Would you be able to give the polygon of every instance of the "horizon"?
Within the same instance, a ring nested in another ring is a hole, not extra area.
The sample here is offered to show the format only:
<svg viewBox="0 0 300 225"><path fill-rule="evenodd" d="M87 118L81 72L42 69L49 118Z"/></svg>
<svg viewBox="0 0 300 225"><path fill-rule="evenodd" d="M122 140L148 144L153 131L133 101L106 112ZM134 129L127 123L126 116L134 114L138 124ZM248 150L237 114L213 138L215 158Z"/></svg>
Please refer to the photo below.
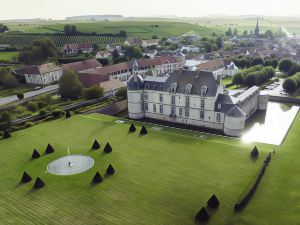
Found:
<svg viewBox="0 0 300 225"><path fill-rule="evenodd" d="M216 16L236 17L243 16L274 17L300 17L298 9L299 3L297 0L286 0L284 5L277 2L254 0L245 7L240 1L234 0L223 1L217 0L213 0L208 3L195 0L186 0L186 7L182 9L183 6L181 0L174 0L171 5L170 2L164 2L157 0L153 0L151 5L147 5L145 0L133 0L127 1L115 0L108 2L101 1L93 0L78 0L74 1L68 0L61 1L57 0L29 0L25 2L21 2L17 0L5 2L6 10L0 14L0 20L14 20L43 19L64 20L68 17L90 15L121 15L126 18L131 17L158 18L162 17L197 18ZM33 9L31 10L23 10L25 9Z"/></svg>

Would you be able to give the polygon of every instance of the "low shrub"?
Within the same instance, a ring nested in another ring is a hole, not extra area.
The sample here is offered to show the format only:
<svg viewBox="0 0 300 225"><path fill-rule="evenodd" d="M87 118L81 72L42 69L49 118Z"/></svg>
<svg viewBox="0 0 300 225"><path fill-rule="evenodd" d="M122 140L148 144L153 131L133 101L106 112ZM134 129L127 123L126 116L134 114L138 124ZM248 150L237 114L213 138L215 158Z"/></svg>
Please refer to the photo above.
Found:
<svg viewBox="0 0 300 225"><path fill-rule="evenodd" d="M59 118L63 116L64 116L65 112L63 110L59 109L56 109L52 111L52 114L53 118Z"/></svg>
<svg viewBox="0 0 300 225"><path fill-rule="evenodd" d="M45 109L40 109L39 114L39 116L43 116L47 114L47 110Z"/></svg>
<svg viewBox="0 0 300 225"><path fill-rule="evenodd" d="M39 108L37 103L32 101L29 101L26 106L28 110L30 110L32 112L36 112Z"/></svg>
<svg viewBox="0 0 300 225"><path fill-rule="evenodd" d="M95 183L100 183L104 180L103 179L100 173L97 171L93 178L92 182Z"/></svg>
<svg viewBox="0 0 300 225"><path fill-rule="evenodd" d="M25 125L26 128L28 128L35 125L35 123L33 122L26 122Z"/></svg>
<svg viewBox="0 0 300 225"><path fill-rule="evenodd" d="M210 218L209 214L208 213L204 207L202 207L200 211L196 214L195 218L196 222L205 222L209 220Z"/></svg>
<svg viewBox="0 0 300 225"><path fill-rule="evenodd" d="M45 186L45 184L43 180L38 177L37 176L34 186L34 188L39 189Z"/></svg>
<svg viewBox="0 0 300 225"><path fill-rule="evenodd" d="M23 183L27 183L31 181L32 179L30 175L24 171L23 175L21 179L22 184Z"/></svg>

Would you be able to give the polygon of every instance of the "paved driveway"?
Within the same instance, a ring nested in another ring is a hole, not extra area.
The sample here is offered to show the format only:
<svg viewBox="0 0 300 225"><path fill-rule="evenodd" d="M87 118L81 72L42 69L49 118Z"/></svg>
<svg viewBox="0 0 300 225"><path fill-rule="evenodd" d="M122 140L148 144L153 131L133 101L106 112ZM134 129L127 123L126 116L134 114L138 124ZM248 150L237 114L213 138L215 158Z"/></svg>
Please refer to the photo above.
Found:
<svg viewBox="0 0 300 225"><path fill-rule="evenodd" d="M24 93L24 99L36 96L42 94L52 91L57 90L59 86L56 84L57 85L53 85L47 86L41 89L37 90L31 91ZM0 106L3 105L19 100L18 99L16 95L12 95L14 96L11 96L0 98Z"/></svg>

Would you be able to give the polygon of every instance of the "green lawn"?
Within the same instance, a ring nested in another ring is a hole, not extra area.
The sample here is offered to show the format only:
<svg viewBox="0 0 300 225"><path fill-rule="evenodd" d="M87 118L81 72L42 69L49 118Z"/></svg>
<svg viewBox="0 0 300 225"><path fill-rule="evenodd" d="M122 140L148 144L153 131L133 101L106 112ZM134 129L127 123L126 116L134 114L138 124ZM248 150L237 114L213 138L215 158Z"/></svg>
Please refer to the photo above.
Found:
<svg viewBox="0 0 300 225"><path fill-rule="evenodd" d="M147 125L148 136L139 137L137 132L128 134L129 123L120 124L115 122L116 118L94 114L82 116L73 116L70 120L62 119L41 124L12 134L12 138L0 141L0 178L0 216L2 224L146 224L194 224L194 216L213 193L221 200L221 207L216 212L210 212L212 216L209 224L255 224L296 225L299 221L300 209L297 203L300 199L299 159L297 138L300 128L300 116L298 116L289 136L273 158L264 178L253 199L245 210L238 214L233 213L234 204L259 169L267 152L272 150L272 146L257 144L261 155L255 163L250 159L249 154L255 143L245 144L236 139L205 135L200 133L162 127L161 131L152 125ZM91 155L96 161L92 169L81 174L63 177L52 175L46 172L47 163L66 154L69 146L72 154ZM45 188L37 191L31 190L33 182L23 185L17 184L24 170L28 171L33 177L39 176L46 182ZM105 177L103 183L92 187L89 183L97 170L102 174L110 163L116 168L116 174L109 178ZM29 160L33 149L37 148L42 154L48 142L57 150L53 154L45 156L33 161ZM109 156L102 153L103 147L107 140L114 150ZM102 144L101 150L91 152L90 148L95 138ZM141 125L136 123L138 131Z"/></svg>
<svg viewBox="0 0 300 225"><path fill-rule="evenodd" d="M14 52L0 52L0 61L16 61L17 57L18 57L19 53L18 51Z"/></svg>

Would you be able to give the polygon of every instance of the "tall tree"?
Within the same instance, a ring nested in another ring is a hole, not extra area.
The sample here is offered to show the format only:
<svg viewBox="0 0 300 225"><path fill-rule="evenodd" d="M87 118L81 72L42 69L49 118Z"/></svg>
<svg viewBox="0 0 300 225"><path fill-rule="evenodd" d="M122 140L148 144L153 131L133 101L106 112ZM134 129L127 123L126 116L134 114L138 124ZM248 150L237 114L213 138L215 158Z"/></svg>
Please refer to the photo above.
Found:
<svg viewBox="0 0 300 225"><path fill-rule="evenodd" d="M294 64L292 60L288 59L282 59L279 64L279 70L285 73L289 72L289 71L293 65Z"/></svg>
<svg viewBox="0 0 300 225"><path fill-rule="evenodd" d="M3 33L9 30L7 26L3 24L0 24L0 33Z"/></svg>
<svg viewBox="0 0 300 225"><path fill-rule="evenodd" d="M79 80L78 75L71 70L65 70L59 82L59 89L58 93L60 94L62 98L69 99L75 99L80 97L82 93L83 87Z"/></svg>

